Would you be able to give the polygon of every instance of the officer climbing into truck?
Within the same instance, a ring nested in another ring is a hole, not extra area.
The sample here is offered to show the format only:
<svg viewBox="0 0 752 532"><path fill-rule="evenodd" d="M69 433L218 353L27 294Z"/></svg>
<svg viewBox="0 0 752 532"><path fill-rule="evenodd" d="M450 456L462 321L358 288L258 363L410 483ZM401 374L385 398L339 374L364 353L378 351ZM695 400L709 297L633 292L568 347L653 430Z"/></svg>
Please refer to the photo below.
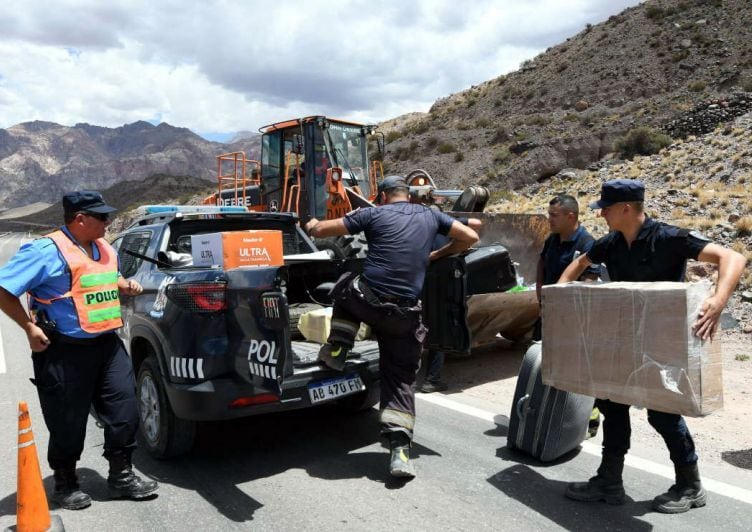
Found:
<svg viewBox="0 0 752 532"><path fill-rule="evenodd" d="M376 336L380 352L381 389L380 415L381 433L389 439L391 454L389 471L392 476L410 478L416 476L410 458L410 449L415 422L415 384L423 343L427 330L421 319L422 310L420 296L429 262L467 249L478 241L476 232L440 211L409 202L409 187L403 176L388 176L379 184L377 202L383 206L358 209L339 219L322 221L313 218L306 225L307 233L318 238L364 232L368 243L368 250L361 275L350 272L343 274L332 289L334 305L331 330L327 343L320 350L319 357L328 367L344 370L348 351L352 346L361 321L369 324ZM448 235L452 240L438 250L430 251L435 234Z"/></svg>

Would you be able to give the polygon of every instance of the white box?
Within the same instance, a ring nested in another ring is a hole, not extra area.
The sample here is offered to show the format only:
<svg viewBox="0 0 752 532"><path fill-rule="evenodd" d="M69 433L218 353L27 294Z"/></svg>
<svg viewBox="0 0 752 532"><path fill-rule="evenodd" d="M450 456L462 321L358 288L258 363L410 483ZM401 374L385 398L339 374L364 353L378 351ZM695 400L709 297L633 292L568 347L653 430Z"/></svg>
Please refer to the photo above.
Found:
<svg viewBox="0 0 752 532"><path fill-rule="evenodd" d="M191 252L193 259L193 265L202 267L223 266L223 243L220 233L207 233L209 234L191 235Z"/></svg>

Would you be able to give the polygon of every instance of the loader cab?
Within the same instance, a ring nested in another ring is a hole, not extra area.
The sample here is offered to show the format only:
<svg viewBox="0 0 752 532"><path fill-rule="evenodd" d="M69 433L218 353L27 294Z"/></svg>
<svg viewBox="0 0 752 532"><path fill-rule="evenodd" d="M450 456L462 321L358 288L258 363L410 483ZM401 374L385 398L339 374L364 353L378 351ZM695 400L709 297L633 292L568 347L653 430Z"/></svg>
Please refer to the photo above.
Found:
<svg viewBox="0 0 752 532"><path fill-rule="evenodd" d="M319 115L275 124L261 128L262 136L261 159L261 187L265 210L273 212L296 212L302 220L314 216L321 219L326 219L328 195L326 177L328 169L336 167L342 169L342 181L344 186L369 199L373 198L375 192L369 169L367 146L367 135L373 131L374 127L342 121L332 120Z"/></svg>

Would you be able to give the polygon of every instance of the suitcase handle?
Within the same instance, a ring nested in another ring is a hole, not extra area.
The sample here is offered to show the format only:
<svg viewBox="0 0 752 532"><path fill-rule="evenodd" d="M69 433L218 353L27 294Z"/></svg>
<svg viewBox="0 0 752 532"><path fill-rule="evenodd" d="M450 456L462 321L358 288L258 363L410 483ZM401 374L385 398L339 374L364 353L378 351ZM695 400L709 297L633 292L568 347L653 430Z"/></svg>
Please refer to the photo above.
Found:
<svg viewBox="0 0 752 532"><path fill-rule="evenodd" d="M524 417L523 410L524 406L529 399L530 398L529 394L527 394L520 398L517 402L516 407L516 411L517 415L520 419Z"/></svg>

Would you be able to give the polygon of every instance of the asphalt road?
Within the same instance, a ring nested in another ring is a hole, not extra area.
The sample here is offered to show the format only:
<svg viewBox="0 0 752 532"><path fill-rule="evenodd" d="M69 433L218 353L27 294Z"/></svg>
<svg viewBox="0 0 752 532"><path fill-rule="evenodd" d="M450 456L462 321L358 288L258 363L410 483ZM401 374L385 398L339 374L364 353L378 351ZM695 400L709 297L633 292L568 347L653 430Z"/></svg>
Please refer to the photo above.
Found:
<svg viewBox="0 0 752 532"><path fill-rule="evenodd" d="M457 394L450 398L442 395L419 396L415 449L418 477L409 482L391 480L386 472L388 451L379 444L376 409L357 415L344 414L331 407L252 418L232 423L211 423L201 427L196 447L186 458L161 462L139 451L133 458L137 471L160 482L159 496L149 501L109 501L106 495L106 462L102 457L103 433L90 418L86 445L79 467L81 484L94 500L92 507L77 512L54 509L68 531L289 530L499 530L625 530L738 531L752 528L752 473L725 465L704 469L704 479L709 490L709 506L680 515L661 515L650 511L650 500L671 484L666 452L635 441L624 475L629 502L621 507L569 501L562 496L567 481L588 479L599 463L597 444L586 442L580 450L553 464L542 464L506 449L506 417L512 400L500 405ZM32 371L27 342L19 328L3 315L0 320L0 530L16 524L16 416L18 400L29 402L45 488L52 490L51 471L45 461L47 436L34 388L29 381ZM21 235L0 236L0 265L16 250L22 239Z"/></svg>

